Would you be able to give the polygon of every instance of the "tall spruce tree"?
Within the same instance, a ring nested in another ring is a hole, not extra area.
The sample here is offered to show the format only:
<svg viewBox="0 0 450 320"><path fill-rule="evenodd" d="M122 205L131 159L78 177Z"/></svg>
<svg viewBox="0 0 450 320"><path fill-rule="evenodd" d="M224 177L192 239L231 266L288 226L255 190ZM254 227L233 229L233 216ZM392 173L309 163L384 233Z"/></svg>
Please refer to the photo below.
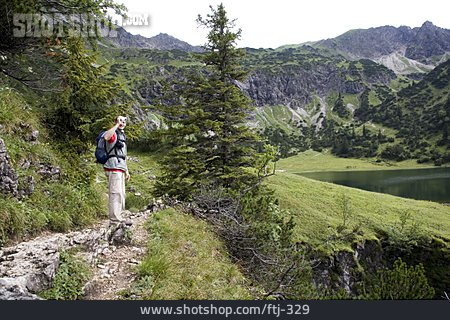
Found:
<svg viewBox="0 0 450 320"><path fill-rule="evenodd" d="M192 75L183 83L178 85L181 104L175 107L163 108L170 120L167 133L171 141L175 146L162 161L163 174L156 185L156 193L161 196L166 195L181 199L188 199L203 186L211 184L214 188L221 187L230 190L243 190L253 183L257 178L255 167L257 160L256 148L259 138L245 123L246 118L253 109L249 100L237 86L237 82L245 79L246 73L239 64L244 52L236 47L236 41L240 38L241 30L234 30L235 24L233 20L229 20L222 4L216 8L210 7L212 12L204 18L199 16L197 20L199 25L208 29L207 42L204 48L205 52L198 57L207 65L204 72Z"/></svg>
<svg viewBox="0 0 450 320"><path fill-rule="evenodd" d="M205 52L199 56L206 65L202 73L193 75L183 83L177 85L181 104L167 109L170 129L166 132L174 147L162 161L162 176L156 183L156 194L193 202L201 209L201 215L213 223L224 239L232 256L239 261L251 279L265 287L270 296L275 290L288 298L295 296L291 292L301 287L303 291L307 285L301 285L305 268L293 243L292 234L295 224L288 213L280 209L272 190L259 183L266 174L266 164L273 159L276 153L274 147L267 147L265 154L258 154L256 150L261 146L260 139L246 124L246 118L253 109L248 99L237 86L237 81L243 81L246 75L239 63L244 52L236 48L236 41L240 38L241 30L234 31L234 22L228 19L223 4L215 8L211 7L211 13L205 18L199 17L198 22L209 30Z"/></svg>
<svg viewBox="0 0 450 320"><path fill-rule="evenodd" d="M339 115L339 117L343 118L347 118L350 114L350 113L346 107L345 107L341 93L339 93L336 101L333 108L333 111Z"/></svg>

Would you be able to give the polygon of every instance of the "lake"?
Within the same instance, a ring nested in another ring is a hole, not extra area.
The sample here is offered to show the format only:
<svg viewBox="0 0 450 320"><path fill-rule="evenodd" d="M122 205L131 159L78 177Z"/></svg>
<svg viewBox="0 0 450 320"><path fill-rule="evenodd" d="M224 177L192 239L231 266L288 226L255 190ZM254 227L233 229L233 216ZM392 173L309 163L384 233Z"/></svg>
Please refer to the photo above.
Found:
<svg viewBox="0 0 450 320"><path fill-rule="evenodd" d="M347 186L361 189L421 200L429 200L444 203L450 203L450 168L432 168L428 169L413 169L391 170L353 171L340 172L336 171L320 172L297 173L300 175L317 180L324 181Z"/></svg>

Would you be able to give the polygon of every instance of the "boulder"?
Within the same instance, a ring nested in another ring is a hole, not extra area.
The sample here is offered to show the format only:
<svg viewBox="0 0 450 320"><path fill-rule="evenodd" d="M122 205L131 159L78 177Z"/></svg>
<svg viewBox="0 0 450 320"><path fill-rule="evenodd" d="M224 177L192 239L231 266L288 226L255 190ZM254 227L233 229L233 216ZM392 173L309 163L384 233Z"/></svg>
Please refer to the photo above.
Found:
<svg viewBox="0 0 450 320"><path fill-rule="evenodd" d="M5 143L1 138L0 140L0 193L9 194L15 197L18 195L18 177L11 165L10 160Z"/></svg>
<svg viewBox="0 0 450 320"><path fill-rule="evenodd" d="M39 292L50 288L59 265L60 251L69 249L74 246L82 246L89 249L89 255L86 260L94 261L101 250L101 243L107 241L105 237L107 228L101 227L97 229L86 229L82 231L77 231L66 234L56 234L39 237L29 241L23 242L17 245L0 250L0 300L40 299L35 294Z"/></svg>
<svg viewBox="0 0 450 320"><path fill-rule="evenodd" d="M59 167L49 164L41 163L37 172L41 175L44 180L58 181L59 180L61 175L61 171Z"/></svg>

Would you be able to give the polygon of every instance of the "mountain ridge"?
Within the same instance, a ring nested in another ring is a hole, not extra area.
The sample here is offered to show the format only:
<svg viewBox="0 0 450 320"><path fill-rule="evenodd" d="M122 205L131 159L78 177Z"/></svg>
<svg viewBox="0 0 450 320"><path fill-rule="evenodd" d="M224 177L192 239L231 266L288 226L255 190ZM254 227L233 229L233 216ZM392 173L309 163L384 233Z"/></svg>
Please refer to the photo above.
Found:
<svg viewBox="0 0 450 320"><path fill-rule="evenodd" d="M108 40L115 46L123 48L128 48L132 47L149 49L168 50L179 50L189 52L201 52L202 48L198 46L194 46L186 42L176 38L166 33L160 33L157 35L149 38L141 35L134 35L127 31L123 28L117 25L117 37L112 37Z"/></svg>
<svg viewBox="0 0 450 320"><path fill-rule="evenodd" d="M438 64L447 60L450 56L450 30L435 26L432 22L426 21L419 27L411 28L407 26L401 26L397 28L392 26L384 26L365 29L356 29L350 30L336 37L307 43L314 47L329 49L339 53L352 60L366 58L381 63L399 74L422 73L429 71Z"/></svg>
<svg viewBox="0 0 450 320"><path fill-rule="evenodd" d="M274 50L283 50L300 46L310 46L316 48L329 50L335 54L339 54L350 60L369 59L385 66L397 73L402 75L415 74L422 74L431 70L436 66L450 58L450 29L441 28L426 20L421 27L414 27L404 26L396 27L388 25L363 29L352 29L336 37L297 44L281 46ZM120 26L116 29L119 35L115 38L110 38L110 42L115 46L123 48L132 48L130 47L164 50L179 50L187 52L201 52L202 48L188 43L165 33L161 33L149 38L139 35L133 35Z"/></svg>

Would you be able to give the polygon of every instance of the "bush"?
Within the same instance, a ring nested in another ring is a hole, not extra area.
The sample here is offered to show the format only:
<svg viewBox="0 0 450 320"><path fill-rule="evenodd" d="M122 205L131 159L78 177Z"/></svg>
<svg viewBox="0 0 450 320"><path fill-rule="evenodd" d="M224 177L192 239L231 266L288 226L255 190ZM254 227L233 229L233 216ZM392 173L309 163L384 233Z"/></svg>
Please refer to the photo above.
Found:
<svg viewBox="0 0 450 320"><path fill-rule="evenodd" d="M418 222L414 221L412 211L399 211L397 212L399 220L398 223L394 223L386 229L387 243L388 245L385 249L386 252L391 252L398 255L398 250L404 254L408 254L412 252L414 248L423 245L429 241L429 238Z"/></svg>
<svg viewBox="0 0 450 320"><path fill-rule="evenodd" d="M78 299L84 295L83 289L84 285L91 275L91 272L86 263L76 258L68 252L61 252L60 257L60 264L53 282L52 288L42 292L40 294L44 299L53 300L74 300Z"/></svg>
<svg viewBox="0 0 450 320"><path fill-rule="evenodd" d="M200 217L205 218L214 225L216 229L223 238L234 261L238 261L248 277L265 289L264 298L305 299L317 298L317 291L312 286L312 273L310 264L306 259L300 245L293 240L294 221L291 215L279 207L278 201L271 190L264 186L259 185L243 194L239 194L211 186L204 186L202 193L194 196L194 201L201 209L190 210Z"/></svg>
<svg viewBox="0 0 450 320"><path fill-rule="evenodd" d="M442 166L444 162L442 158L437 158L439 159L434 160L434 165L437 166Z"/></svg>
<svg viewBox="0 0 450 320"><path fill-rule="evenodd" d="M418 162L419 164L429 162L431 160L430 157L426 156L422 156L417 160L417 164Z"/></svg>
<svg viewBox="0 0 450 320"><path fill-rule="evenodd" d="M398 144L394 144L396 145L391 145L386 147L381 154L381 157L385 159L398 161L402 161L408 159L410 156L408 152L404 149L404 147Z"/></svg>
<svg viewBox="0 0 450 320"><path fill-rule="evenodd" d="M248 234L256 236L261 243L259 245L263 246L278 247L282 248L290 246L293 231L295 224L292 216L284 210L281 210L278 203L278 199L275 198L272 190L263 187L259 187L254 192L250 192L241 200L241 214L245 222L249 224Z"/></svg>
<svg viewBox="0 0 450 320"><path fill-rule="evenodd" d="M408 267L399 257L394 263L393 269L383 270L378 270L377 274L372 279L368 279L364 289L363 288L364 293L362 296L363 299L378 299L387 300L410 299L431 299L434 295L435 291L428 283L423 265L419 264L415 266Z"/></svg>

